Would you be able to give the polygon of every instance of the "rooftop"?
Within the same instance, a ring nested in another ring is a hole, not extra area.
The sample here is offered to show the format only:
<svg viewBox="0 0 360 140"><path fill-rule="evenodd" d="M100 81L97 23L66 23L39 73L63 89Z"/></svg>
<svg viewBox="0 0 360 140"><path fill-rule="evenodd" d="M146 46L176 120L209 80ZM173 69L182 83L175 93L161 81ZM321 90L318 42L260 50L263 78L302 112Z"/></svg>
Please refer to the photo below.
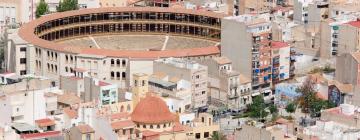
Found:
<svg viewBox="0 0 360 140"><path fill-rule="evenodd" d="M63 109L65 115L66 114L68 117L69 115L69 118L73 119L78 117L78 112L74 109L70 109L72 108L68 107Z"/></svg>
<svg viewBox="0 0 360 140"><path fill-rule="evenodd" d="M219 64L221 65L226 64L228 64L232 62L230 59L224 56L220 57L213 57L213 60Z"/></svg>
<svg viewBox="0 0 360 140"><path fill-rule="evenodd" d="M55 125L55 121L48 118L43 119L35 120L35 123L40 127L45 127Z"/></svg>
<svg viewBox="0 0 360 140"><path fill-rule="evenodd" d="M116 130L128 128L135 127L135 123L130 120L125 120L127 121L118 121L111 123L111 125L112 129Z"/></svg>
<svg viewBox="0 0 360 140"><path fill-rule="evenodd" d="M73 93L65 93L63 94L58 96L58 97L57 101L64 104L70 105L79 104L81 101L80 97L77 96Z"/></svg>
<svg viewBox="0 0 360 140"><path fill-rule="evenodd" d="M355 27L360 28L360 21L350 21L352 22L348 22L347 24Z"/></svg>
<svg viewBox="0 0 360 140"><path fill-rule="evenodd" d="M132 121L142 123L155 124L162 123L171 122L175 121L175 115L171 113L165 102L160 98L155 95L152 95L148 94L147 96L138 103L131 115L131 117Z"/></svg>
<svg viewBox="0 0 360 140"><path fill-rule="evenodd" d="M80 125L76 126L76 127L80 132L84 134L85 133L91 133L95 132L93 128L90 126L86 124L84 124Z"/></svg>

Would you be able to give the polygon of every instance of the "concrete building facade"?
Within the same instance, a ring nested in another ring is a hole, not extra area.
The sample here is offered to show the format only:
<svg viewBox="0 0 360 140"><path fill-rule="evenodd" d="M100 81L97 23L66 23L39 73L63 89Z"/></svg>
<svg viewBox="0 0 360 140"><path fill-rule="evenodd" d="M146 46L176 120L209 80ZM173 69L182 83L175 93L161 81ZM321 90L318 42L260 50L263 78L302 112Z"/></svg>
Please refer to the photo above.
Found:
<svg viewBox="0 0 360 140"><path fill-rule="evenodd" d="M178 77L185 80L190 81L191 85L192 100L192 104L193 108L205 107L207 104L207 92L208 68L193 61L188 60L184 60L172 58L167 58L169 59L164 59L156 60L154 63L154 73L164 73L172 77Z"/></svg>

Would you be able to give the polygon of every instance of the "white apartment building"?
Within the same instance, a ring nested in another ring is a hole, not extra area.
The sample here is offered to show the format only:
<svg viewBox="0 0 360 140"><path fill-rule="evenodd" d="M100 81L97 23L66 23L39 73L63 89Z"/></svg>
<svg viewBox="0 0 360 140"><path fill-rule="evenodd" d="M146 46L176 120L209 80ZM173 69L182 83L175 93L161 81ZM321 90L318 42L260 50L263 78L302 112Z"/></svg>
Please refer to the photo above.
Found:
<svg viewBox="0 0 360 140"><path fill-rule="evenodd" d="M8 29L7 45L4 49L5 65L5 70L13 72L17 75L21 75L30 74L29 70L28 72L29 67L33 67L29 64L29 60L26 59L30 57L29 52L31 51L31 47L27 46L32 46L18 36L18 29L10 29L9 31Z"/></svg>
<svg viewBox="0 0 360 140"><path fill-rule="evenodd" d="M50 92L58 92L58 87L55 87L52 81L47 79L36 78L28 81L24 79L22 82L8 85L1 86L0 99L0 112L2 112L0 116L0 126L3 127L8 126L12 123L27 123L31 125L35 125L35 120L46 118L47 114L46 109L46 102L45 93Z"/></svg>
<svg viewBox="0 0 360 140"><path fill-rule="evenodd" d="M308 22L308 7L310 3L314 1L315 0L294 0L294 13L293 18L296 24L297 23L303 24L303 23L307 24Z"/></svg>
<svg viewBox="0 0 360 140"><path fill-rule="evenodd" d="M8 25L20 23L25 23L35 18L36 17L32 14L35 12L34 7L34 0L1 0L0 3L0 34L4 29L4 25Z"/></svg>
<svg viewBox="0 0 360 140"><path fill-rule="evenodd" d="M155 61L153 69L154 69L154 73L164 73L169 76L172 77L178 77L185 80L190 81L191 85L192 100L192 104L193 108L197 108L204 107L207 105L207 91L208 70L207 66L201 65L200 64L193 61L173 58L170 58L166 59L160 59Z"/></svg>

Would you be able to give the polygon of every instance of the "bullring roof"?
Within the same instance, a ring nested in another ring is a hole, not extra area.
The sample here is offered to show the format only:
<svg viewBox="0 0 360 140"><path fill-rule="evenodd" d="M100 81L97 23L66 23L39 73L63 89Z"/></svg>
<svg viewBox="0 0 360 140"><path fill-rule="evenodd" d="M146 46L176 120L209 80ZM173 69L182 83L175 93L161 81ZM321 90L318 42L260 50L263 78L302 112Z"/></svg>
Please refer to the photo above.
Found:
<svg viewBox="0 0 360 140"><path fill-rule="evenodd" d="M124 7L120 8L109 7L105 8L97 8L83 9L75 11L70 11L52 14L44 16L38 19L23 25L19 30L19 34L22 39L34 45L44 48L57 51L77 54L80 53L84 54L105 56L116 57L144 58L155 58L153 59L164 57L173 57L194 56L198 56L212 54L216 54L220 53L219 48L214 46L210 47L206 47L190 49L173 50L157 51L140 51L118 50L113 50L90 48L82 49L75 47L57 43L55 42L45 40L40 38L34 34L36 27L40 25L49 21L71 16L91 14L98 13L121 12L168 12L190 14L207 16L217 18L221 18L225 16L225 15L217 13L205 11L182 9L163 8L157 7L143 7L139 8L135 7Z"/></svg>

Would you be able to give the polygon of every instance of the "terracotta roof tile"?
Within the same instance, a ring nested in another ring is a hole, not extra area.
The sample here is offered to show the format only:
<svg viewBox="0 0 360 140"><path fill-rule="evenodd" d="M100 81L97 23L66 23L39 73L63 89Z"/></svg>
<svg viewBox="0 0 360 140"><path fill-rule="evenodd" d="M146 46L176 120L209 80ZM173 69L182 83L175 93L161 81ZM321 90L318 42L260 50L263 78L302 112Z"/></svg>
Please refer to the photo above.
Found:
<svg viewBox="0 0 360 140"><path fill-rule="evenodd" d="M288 43L276 41L272 41L271 44L271 48L275 49L279 49L284 47L288 47L290 45Z"/></svg>
<svg viewBox="0 0 360 140"><path fill-rule="evenodd" d="M135 123L129 120L125 120L127 121L119 121L111 123L111 125L112 129L116 130L125 128L134 127L135 127Z"/></svg>
<svg viewBox="0 0 360 140"><path fill-rule="evenodd" d="M116 120L125 119L129 117L131 115L129 113L125 112L120 112L118 113L113 114L109 117L111 117L111 120Z"/></svg>
<svg viewBox="0 0 360 140"><path fill-rule="evenodd" d="M82 124L84 125L79 125L75 127L80 131L80 132L84 134L85 133L90 133L95 132L93 128L86 124Z"/></svg>
<svg viewBox="0 0 360 140"><path fill-rule="evenodd" d="M171 113L166 104L162 99L153 95L148 94L147 96L138 103L131 115L131 117L132 121L142 123L148 123L153 124L170 122L174 122L176 118L176 116L175 115Z"/></svg>
<svg viewBox="0 0 360 140"><path fill-rule="evenodd" d="M55 125L55 121L48 118L43 119L35 120L35 122L39 127L43 127Z"/></svg>
<svg viewBox="0 0 360 140"><path fill-rule="evenodd" d="M64 108L63 110L65 115L66 114L68 116L72 119L79 117L78 116L78 112L76 110L72 109L71 110L69 106L68 108Z"/></svg>
<svg viewBox="0 0 360 140"><path fill-rule="evenodd" d="M360 28L360 21L350 21L352 22L348 22L347 24L355 27Z"/></svg>
<svg viewBox="0 0 360 140"><path fill-rule="evenodd" d="M46 131L48 132L39 133L25 134L21 134L20 137L22 139L38 139L49 138L54 137L61 136L61 132L59 131Z"/></svg>

